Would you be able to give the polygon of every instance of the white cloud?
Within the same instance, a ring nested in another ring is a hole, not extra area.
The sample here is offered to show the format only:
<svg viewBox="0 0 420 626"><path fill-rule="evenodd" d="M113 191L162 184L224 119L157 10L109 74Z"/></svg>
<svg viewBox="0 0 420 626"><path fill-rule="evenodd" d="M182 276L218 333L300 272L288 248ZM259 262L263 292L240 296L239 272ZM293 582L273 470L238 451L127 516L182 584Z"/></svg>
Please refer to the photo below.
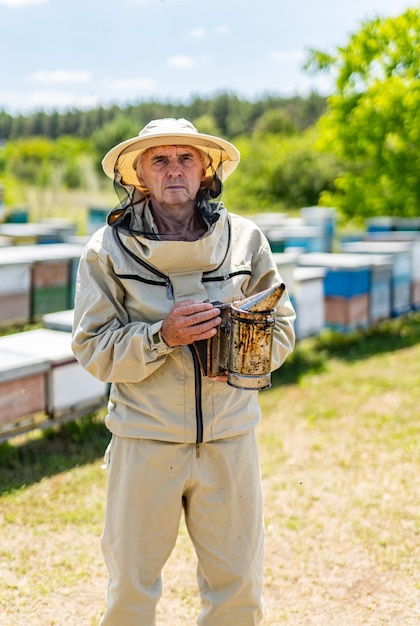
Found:
<svg viewBox="0 0 420 626"><path fill-rule="evenodd" d="M39 4L43 4L48 2L48 0L0 0L0 5L3 5L8 6L12 8L19 8L27 6Z"/></svg>
<svg viewBox="0 0 420 626"><path fill-rule="evenodd" d="M205 28L199 27L195 28L189 32L189 37L193 38L194 39L203 39L207 36Z"/></svg>
<svg viewBox="0 0 420 626"><path fill-rule="evenodd" d="M155 87L155 81L151 79L138 77L139 78L106 79L105 86L108 90L109 89L121 91L138 91L145 92L149 93L153 91Z"/></svg>
<svg viewBox="0 0 420 626"><path fill-rule="evenodd" d="M174 68L190 68L195 67L196 63L193 57L185 55L176 55L171 57L167 61L167 66Z"/></svg>
<svg viewBox="0 0 420 626"><path fill-rule="evenodd" d="M87 83L91 81L91 73L86 70L55 70L51 71L43 70L39 70L28 76L28 82L33 83L63 84L74 83Z"/></svg>

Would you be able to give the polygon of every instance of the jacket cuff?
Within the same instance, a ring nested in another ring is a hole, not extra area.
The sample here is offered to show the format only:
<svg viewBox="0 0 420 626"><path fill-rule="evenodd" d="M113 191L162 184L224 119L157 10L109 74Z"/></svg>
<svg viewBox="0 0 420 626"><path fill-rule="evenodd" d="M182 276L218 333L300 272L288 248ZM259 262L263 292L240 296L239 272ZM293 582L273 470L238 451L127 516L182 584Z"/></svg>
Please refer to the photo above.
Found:
<svg viewBox="0 0 420 626"><path fill-rule="evenodd" d="M150 330L149 339L149 343L151 351L155 351L160 354L167 354L171 352L174 348L167 345L161 336L161 332L162 322L158 322L158 323L151 325Z"/></svg>

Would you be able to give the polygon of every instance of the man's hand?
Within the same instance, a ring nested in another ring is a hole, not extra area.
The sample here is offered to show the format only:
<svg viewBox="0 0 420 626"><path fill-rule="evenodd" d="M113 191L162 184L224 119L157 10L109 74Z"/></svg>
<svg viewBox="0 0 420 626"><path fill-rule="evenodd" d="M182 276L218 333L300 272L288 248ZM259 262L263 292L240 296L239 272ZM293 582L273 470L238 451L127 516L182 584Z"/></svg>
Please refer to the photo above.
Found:
<svg viewBox="0 0 420 626"><path fill-rule="evenodd" d="M220 309L207 302L196 302L193 300L186 300L175 304L168 316L164 319L161 330L161 335L166 344L170 347L188 345L198 340L207 339L213 336L217 333L217 327L221 322Z"/></svg>

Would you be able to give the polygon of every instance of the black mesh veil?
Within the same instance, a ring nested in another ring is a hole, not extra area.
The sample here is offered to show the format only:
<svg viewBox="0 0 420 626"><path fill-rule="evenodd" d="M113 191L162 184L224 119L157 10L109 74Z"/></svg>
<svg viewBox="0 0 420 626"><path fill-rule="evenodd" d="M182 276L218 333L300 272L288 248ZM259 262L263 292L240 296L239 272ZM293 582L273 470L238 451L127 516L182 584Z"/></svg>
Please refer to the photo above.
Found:
<svg viewBox="0 0 420 626"><path fill-rule="evenodd" d="M119 202L108 217L108 224L114 227L120 225L124 222L125 227L134 235L141 235L147 238L154 239L158 239L157 234L149 230L142 230L134 227L133 220L129 220L129 215L134 213L135 207L149 202L147 192L138 188L133 185L125 184L118 169L118 158L115 164L113 186ZM221 159L216 172L210 159L209 155L205 154L206 160L209 164L207 168L207 174L210 169L210 173L203 182L197 194L197 209L202 215L205 220L210 224L214 223L220 217L217 210L221 202L214 202L223 192Z"/></svg>

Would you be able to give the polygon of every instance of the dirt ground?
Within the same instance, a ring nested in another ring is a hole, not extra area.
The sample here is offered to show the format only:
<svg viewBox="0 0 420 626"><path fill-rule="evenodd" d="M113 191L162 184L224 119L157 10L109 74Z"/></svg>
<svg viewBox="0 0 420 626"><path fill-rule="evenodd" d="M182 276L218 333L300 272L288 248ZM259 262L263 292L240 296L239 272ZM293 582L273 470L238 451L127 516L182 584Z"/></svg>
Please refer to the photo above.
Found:
<svg viewBox="0 0 420 626"><path fill-rule="evenodd" d="M269 469L278 465L277 473L267 470L263 478L266 507L265 626L418 626L420 622L420 598L417 560L419 543L419 528L413 528L407 514L403 546L393 542L394 522L391 504L398 506L398 487L402 477L389 474L386 488L377 468L390 459L376 459L374 464L367 463L364 471L354 470L346 460L346 434L329 458L318 444L316 432L301 427L282 434L283 444L269 460ZM107 577L99 545L99 527L91 529L69 524L65 530L60 526L44 535L41 528L29 530L24 537L18 523L14 532L8 532L8 551L27 552L29 563L24 575L12 568L12 574L5 573L5 563L0 564L0 581L9 576L8 592L1 593L2 603L1 626L89 626L97 624L104 607ZM195 582L196 561L183 523L177 545L164 571L164 592L158 611L158 626L193 626L200 607ZM49 569L52 580L40 582L36 596L32 592L39 562L51 561ZM384 514L378 518L362 505L359 516L356 503L364 502L368 495L374 501L380 496ZM61 572L66 558L68 570L74 570L63 585L60 574L54 581L55 571ZM407 466L405 479L416 484L414 468ZM87 562L79 563L78 552L89 555ZM105 496L103 484L94 497ZM408 510L416 503L404 503ZM380 478L382 482L379 490L376 482ZM372 451L366 450L367 461Z"/></svg>

